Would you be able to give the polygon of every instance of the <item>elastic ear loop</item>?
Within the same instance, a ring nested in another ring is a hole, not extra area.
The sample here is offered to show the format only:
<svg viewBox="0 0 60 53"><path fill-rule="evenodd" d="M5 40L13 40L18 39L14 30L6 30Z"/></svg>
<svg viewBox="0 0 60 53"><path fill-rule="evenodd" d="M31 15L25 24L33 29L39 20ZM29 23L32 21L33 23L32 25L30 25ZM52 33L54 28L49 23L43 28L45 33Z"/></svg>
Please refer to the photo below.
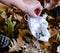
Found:
<svg viewBox="0 0 60 53"><path fill-rule="evenodd" d="M27 13L26 15L25 13L24 18L25 20L30 23L31 22L27 19L29 18Z"/></svg>

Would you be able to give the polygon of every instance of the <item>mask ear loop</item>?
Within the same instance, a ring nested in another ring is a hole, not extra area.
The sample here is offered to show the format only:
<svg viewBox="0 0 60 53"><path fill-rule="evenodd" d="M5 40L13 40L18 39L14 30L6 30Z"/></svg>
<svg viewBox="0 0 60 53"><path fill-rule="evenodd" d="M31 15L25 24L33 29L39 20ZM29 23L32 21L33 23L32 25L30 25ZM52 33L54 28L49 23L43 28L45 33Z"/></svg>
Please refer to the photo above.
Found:
<svg viewBox="0 0 60 53"><path fill-rule="evenodd" d="M24 18L25 20L30 23L31 22L27 19L29 18L27 13L26 15L25 13Z"/></svg>

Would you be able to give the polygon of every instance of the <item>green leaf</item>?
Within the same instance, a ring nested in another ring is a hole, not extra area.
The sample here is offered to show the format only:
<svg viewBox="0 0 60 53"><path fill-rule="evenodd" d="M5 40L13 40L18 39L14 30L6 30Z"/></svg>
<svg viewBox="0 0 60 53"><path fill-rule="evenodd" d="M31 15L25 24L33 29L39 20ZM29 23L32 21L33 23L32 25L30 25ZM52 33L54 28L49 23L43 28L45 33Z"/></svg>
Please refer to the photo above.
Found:
<svg viewBox="0 0 60 53"><path fill-rule="evenodd" d="M33 43L31 35L27 33L24 37L24 39L27 43L31 43L33 46Z"/></svg>
<svg viewBox="0 0 60 53"><path fill-rule="evenodd" d="M8 30L8 34L10 37L14 37L14 31L15 29L14 28L16 24L16 22L11 20L10 16L9 18L5 18L8 19L6 21L8 28L7 26Z"/></svg>

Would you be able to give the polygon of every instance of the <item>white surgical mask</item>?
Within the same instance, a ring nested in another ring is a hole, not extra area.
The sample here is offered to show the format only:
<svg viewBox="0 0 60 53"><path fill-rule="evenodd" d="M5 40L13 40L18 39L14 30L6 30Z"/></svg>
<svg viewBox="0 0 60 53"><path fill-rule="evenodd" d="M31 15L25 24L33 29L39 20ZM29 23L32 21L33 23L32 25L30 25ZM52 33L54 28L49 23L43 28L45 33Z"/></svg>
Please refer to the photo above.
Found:
<svg viewBox="0 0 60 53"><path fill-rule="evenodd" d="M32 17L28 15L27 16L27 20L26 21L28 22L29 26L29 28L34 37L41 41L47 42L50 37L50 33L49 33L47 28L48 26L48 22L46 20L47 14L45 14L45 15L37 17L37 18Z"/></svg>

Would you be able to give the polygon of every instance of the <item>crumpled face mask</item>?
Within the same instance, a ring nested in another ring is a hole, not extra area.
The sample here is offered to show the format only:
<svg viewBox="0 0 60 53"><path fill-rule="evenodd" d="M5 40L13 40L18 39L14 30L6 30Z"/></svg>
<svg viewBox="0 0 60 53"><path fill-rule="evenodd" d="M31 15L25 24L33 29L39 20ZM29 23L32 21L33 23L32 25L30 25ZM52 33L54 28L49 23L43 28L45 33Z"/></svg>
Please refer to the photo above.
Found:
<svg viewBox="0 0 60 53"><path fill-rule="evenodd" d="M44 16L40 16L36 18L29 16L30 15L25 15L25 18L29 25L30 30L34 37L41 41L47 42L48 41L50 37L50 33L49 33L47 28L48 26L48 22L46 20L47 14L42 15ZM27 17L27 18L26 19L26 17Z"/></svg>

